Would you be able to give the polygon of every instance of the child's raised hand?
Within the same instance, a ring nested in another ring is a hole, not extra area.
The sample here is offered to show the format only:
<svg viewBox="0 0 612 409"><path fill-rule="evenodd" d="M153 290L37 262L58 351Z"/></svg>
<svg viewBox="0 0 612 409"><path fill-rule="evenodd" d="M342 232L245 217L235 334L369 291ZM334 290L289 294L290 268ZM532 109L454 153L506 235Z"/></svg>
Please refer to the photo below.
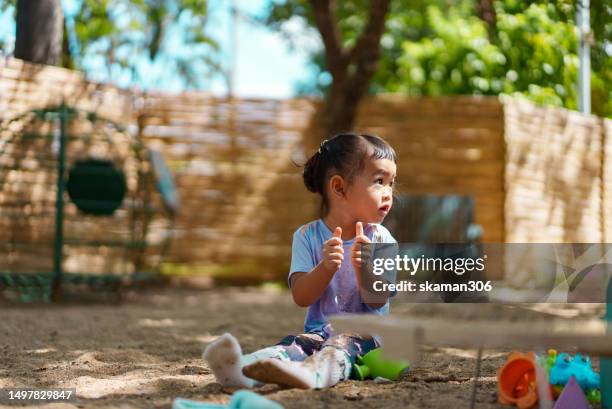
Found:
<svg viewBox="0 0 612 409"><path fill-rule="evenodd" d="M363 225L362 222L356 222L356 237L353 245L351 249L351 261L354 268L358 274L361 270L362 262L366 255L367 249L362 250L362 244L368 244L372 242L368 237L364 235Z"/></svg>
<svg viewBox="0 0 612 409"><path fill-rule="evenodd" d="M340 227L336 227L333 234L333 237L325 242L322 249L323 255L323 265L327 271L331 273L335 273L340 267L344 258L344 250L342 245L343 243L341 238L342 230Z"/></svg>

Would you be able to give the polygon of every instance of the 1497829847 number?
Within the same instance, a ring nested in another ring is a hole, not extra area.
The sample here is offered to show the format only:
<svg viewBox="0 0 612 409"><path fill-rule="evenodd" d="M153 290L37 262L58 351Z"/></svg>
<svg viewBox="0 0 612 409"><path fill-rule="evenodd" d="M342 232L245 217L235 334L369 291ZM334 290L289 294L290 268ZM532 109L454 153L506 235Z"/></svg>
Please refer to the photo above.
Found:
<svg viewBox="0 0 612 409"><path fill-rule="evenodd" d="M74 393L74 389L34 389L30 390L26 389L9 389L4 391L8 395L4 398L13 401L19 400L19 401L42 400L46 401L63 400L70 400Z"/></svg>

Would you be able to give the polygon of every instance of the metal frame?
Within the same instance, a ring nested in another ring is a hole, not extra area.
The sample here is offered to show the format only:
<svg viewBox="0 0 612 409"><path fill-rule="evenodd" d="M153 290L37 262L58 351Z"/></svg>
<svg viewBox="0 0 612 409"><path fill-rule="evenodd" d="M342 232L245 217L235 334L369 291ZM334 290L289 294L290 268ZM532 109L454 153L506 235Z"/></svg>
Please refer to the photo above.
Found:
<svg viewBox="0 0 612 409"><path fill-rule="evenodd" d="M20 292L20 298L24 301L32 301L39 299L46 301L57 301L62 298L62 283L79 284L85 284L95 289L117 292L125 280L118 274L89 275L85 273L65 273L62 266L64 247L66 240L64 233L64 213L66 185L65 175L67 163L68 125L71 119L79 112L63 103L58 106L29 111L12 119L8 122L18 121L33 114L43 119L57 120L59 125L59 133L55 136L58 143L57 166L57 188L55 204L53 256L52 271L48 272L16 273L0 272L0 290L4 287L16 289ZM138 271L128 278L128 282L150 280L154 274ZM138 141L131 149L138 155L139 160L150 161L150 157L144 155L145 146ZM103 119L91 112L85 112L89 121L103 120L109 123L116 129L123 132L124 128L110 120ZM176 209L169 209L164 207L168 220L168 229L172 229L174 222ZM170 245L171 235L168 235L165 241L161 244L160 255L163 259L166 254ZM145 183L158 182L150 178L155 175L139 175L146 178ZM139 234L137 246L148 245ZM129 243L124 246L128 248L133 244ZM131 212L132 225L134 215ZM159 183L154 184L159 190Z"/></svg>

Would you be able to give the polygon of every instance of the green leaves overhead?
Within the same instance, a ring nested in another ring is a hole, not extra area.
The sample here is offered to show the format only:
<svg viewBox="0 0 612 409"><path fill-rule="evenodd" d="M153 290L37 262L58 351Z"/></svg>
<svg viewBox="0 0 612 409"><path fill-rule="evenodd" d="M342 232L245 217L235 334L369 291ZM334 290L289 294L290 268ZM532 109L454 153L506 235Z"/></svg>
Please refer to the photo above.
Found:
<svg viewBox="0 0 612 409"><path fill-rule="evenodd" d="M182 79L185 88L196 88L202 86L208 74L218 71L220 63L214 58L218 51L217 44L205 34L207 0L82 0L80 10L74 18L74 41L75 55L101 58L105 60L109 76L128 78L130 83L137 82L155 86L151 65L161 60L166 66L163 71L172 70Z"/></svg>
<svg viewBox="0 0 612 409"><path fill-rule="evenodd" d="M478 16L479 0L417 0L407 1L393 0L380 45L383 49L379 67L370 85L370 93L391 92L411 95L502 94L522 95L537 102L576 109L577 105L578 42L575 25L576 2L572 0L500 0L492 1L496 15L494 35L489 38L487 23ZM612 28L612 7L602 2L591 1L591 23L594 36L591 53L592 106L594 113L604 116L612 116L612 60L610 56ZM352 44L363 25L369 0L344 0L336 2L336 12L343 44ZM283 32L290 19L298 18L314 27L312 12L307 0L287 0L272 4L268 14L268 25ZM325 93L329 86L329 77L323 52L312 53L313 76L299 86L302 93Z"/></svg>
<svg viewBox="0 0 612 409"><path fill-rule="evenodd" d="M65 13L66 19L65 29L68 36L68 49L64 50L63 66L84 70L96 80L109 80L124 85L132 85L137 83L145 88L155 88L163 78L168 78L168 72L175 72L181 89L202 87L210 76L217 75L222 72L218 46L205 32L208 0L74 0L77 9L70 13ZM0 0L0 12L14 12L16 0ZM7 44L0 43L2 49L10 49Z"/></svg>
<svg viewBox="0 0 612 409"><path fill-rule="evenodd" d="M577 55L578 40L574 23L561 17L559 11L550 4L534 3L516 13L507 12L502 2L497 2L497 36L492 43L487 37L485 23L471 14L464 14L454 9L445 11L432 6L427 9L425 24L431 29L431 34L421 39L403 42L403 52L398 61L399 73L402 80L396 90L412 95L483 94L496 95L502 93L514 95L522 95L540 103L577 109L577 78L579 62ZM612 114L610 103L611 80L609 58L606 63L598 56L606 51L596 46L593 50L592 67L593 112L607 117Z"/></svg>

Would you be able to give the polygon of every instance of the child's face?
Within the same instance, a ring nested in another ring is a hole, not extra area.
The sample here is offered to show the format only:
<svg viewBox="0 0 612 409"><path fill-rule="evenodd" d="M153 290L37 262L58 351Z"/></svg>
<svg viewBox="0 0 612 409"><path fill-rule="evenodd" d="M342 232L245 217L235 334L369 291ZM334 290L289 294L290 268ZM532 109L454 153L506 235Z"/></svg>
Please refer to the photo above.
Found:
<svg viewBox="0 0 612 409"><path fill-rule="evenodd" d="M396 174L396 164L392 161L388 159L370 159L361 173L356 176L351 184L347 187L346 196L348 210L354 218L365 223L381 223L389 212L391 208L393 200L393 186Z"/></svg>

